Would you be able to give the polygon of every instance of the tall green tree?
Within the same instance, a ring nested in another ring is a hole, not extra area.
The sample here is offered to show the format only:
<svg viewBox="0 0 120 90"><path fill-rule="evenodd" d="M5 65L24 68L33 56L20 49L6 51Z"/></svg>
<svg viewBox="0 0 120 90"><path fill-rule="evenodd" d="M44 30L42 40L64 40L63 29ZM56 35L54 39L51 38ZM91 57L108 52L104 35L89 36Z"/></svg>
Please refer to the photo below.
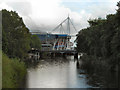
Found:
<svg viewBox="0 0 120 90"><path fill-rule="evenodd" d="M2 13L2 36L3 34L2 39L2 48L4 53L8 55L8 56L12 58L17 57L23 59L26 57L27 57L27 52L32 48L41 48L36 45L41 43L40 42L40 41L36 36L32 36L30 32L29 31L29 30L24 23L21 17L14 11L1 10L3 11L1 11ZM34 43L34 45L31 45L31 43Z"/></svg>
<svg viewBox="0 0 120 90"><path fill-rule="evenodd" d="M77 38L76 40L77 44L77 48L78 52L88 53L86 54L91 55L93 55L95 57L101 57L107 60L108 59L109 59L108 63L114 64L114 66L115 66L120 58L120 2L118 2L117 7L118 5L118 9L116 13L117 14L110 14L106 16L106 19L101 19L101 18L90 20L88 21L89 25L90 26L85 29L80 30L78 34L77 33Z"/></svg>

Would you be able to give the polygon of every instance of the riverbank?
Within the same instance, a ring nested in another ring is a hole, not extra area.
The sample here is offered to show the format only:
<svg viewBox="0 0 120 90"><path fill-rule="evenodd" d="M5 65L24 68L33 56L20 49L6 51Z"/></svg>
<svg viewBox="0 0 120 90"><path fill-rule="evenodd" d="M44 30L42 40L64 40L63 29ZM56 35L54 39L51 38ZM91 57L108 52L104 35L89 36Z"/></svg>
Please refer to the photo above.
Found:
<svg viewBox="0 0 120 90"><path fill-rule="evenodd" d="M5 9L1 10L0 11L2 14L2 52L4 52L2 56L2 74L2 88L19 88L23 84L25 76L27 72L26 68L25 61L28 57L28 51L32 49L33 48L35 48L39 50L41 49L41 43L39 37L35 35L32 35L30 31L26 26L23 21L22 17L20 17L16 11L9 11Z"/></svg>
<svg viewBox="0 0 120 90"><path fill-rule="evenodd" d="M2 70L2 88L20 88L27 73L27 70L24 62L20 62L20 60L18 59L12 59L8 58L8 56L4 54L2 54L2 67L3 65Z"/></svg>
<svg viewBox="0 0 120 90"><path fill-rule="evenodd" d="M102 58L97 58L96 56L96 58L93 56L87 55L83 55L80 60L82 63L80 69L84 70L87 75L88 80L88 84L89 82L92 86L97 87L112 88L110 87L114 88L118 88L119 86L119 80L120 82L118 75L119 77L119 71L120 69L117 65L113 67L113 64L109 63L110 60L105 60ZM109 83L108 85L106 84Z"/></svg>
<svg viewBox="0 0 120 90"><path fill-rule="evenodd" d="M81 59L83 63L82 66L83 64L83 68L86 68L94 70L94 68L98 70L96 71L103 70L110 70L108 71L118 72L118 64L112 65L114 64L110 62L111 60L110 59L112 58L105 59L101 57L97 57L90 55L83 55L81 58Z"/></svg>
<svg viewBox="0 0 120 90"><path fill-rule="evenodd" d="M118 83L120 82L118 76L120 72L120 52L120 2L118 2L117 5L118 9L117 9L115 14L112 14L106 15L106 18L97 18L88 20L89 26L79 31L77 35L76 41L77 45L76 50L79 52L81 52L86 54L88 54L83 56L81 61L83 62L82 67L87 73L88 71L89 75L93 75L90 78L94 75L99 74L101 75L101 72L104 76L106 73L106 77L102 79L106 80L105 81L106 83L107 79L106 81L107 76L116 74L116 78L112 80L108 79L108 83L110 83L114 81ZM109 71L112 74L108 74ZM118 85L116 86L120 86L120 85ZM109 86L108 86L106 87L111 87ZM101 78L100 80L102 80ZM95 81L94 79L93 81Z"/></svg>

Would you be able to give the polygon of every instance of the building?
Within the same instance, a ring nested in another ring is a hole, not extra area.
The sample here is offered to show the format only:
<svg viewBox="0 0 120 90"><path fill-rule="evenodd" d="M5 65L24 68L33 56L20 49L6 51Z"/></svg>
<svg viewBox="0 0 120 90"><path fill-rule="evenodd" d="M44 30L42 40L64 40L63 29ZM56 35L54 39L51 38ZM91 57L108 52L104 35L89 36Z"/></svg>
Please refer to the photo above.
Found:
<svg viewBox="0 0 120 90"><path fill-rule="evenodd" d="M71 36L66 34L34 34L36 35L40 38L42 45L42 50L67 50L71 49L72 44L71 43L73 42L70 42Z"/></svg>

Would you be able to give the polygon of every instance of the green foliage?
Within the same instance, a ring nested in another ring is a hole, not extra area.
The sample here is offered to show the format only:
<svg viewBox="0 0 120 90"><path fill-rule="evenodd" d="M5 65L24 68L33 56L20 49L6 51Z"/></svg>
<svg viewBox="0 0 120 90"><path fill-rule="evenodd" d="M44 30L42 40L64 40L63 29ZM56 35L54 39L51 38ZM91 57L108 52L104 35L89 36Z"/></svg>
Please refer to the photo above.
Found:
<svg viewBox="0 0 120 90"><path fill-rule="evenodd" d="M30 46L33 48L41 49L41 43L39 37L36 35L32 35L31 37L31 41Z"/></svg>
<svg viewBox="0 0 120 90"><path fill-rule="evenodd" d="M14 58L12 57L17 57L22 58L26 56L26 52L30 49L30 44L29 46L30 40L30 34L28 28L25 27L27 26L25 26L21 17L19 17L17 13L12 11L10 12L9 12L6 10L2 10L2 31L3 37L2 35L3 39L2 40L3 44L2 46L3 50L8 56Z"/></svg>
<svg viewBox="0 0 120 90"><path fill-rule="evenodd" d="M29 30L25 25L22 19L16 12L10 11L10 12L6 10L3 10L1 11L2 13L2 38L3 36L2 41L2 49L5 54L11 58L13 58L17 57L23 60L24 59L27 57L27 52L32 48L39 48L40 50L40 41L36 36L32 36L30 32L29 31Z"/></svg>
<svg viewBox="0 0 120 90"><path fill-rule="evenodd" d="M24 78L26 74L26 68L24 63L19 61L19 59L10 59L4 54L2 54L2 67L3 65L2 70L2 87L5 88L18 88L20 83L21 83Z"/></svg>
<svg viewBox="0 0 120 90"><path fill-rule="evenodd" d="M35 48L39 49L41 48L41 44L39 38L37 36L33 35L29 32L29 30L25 25L22 19L17 13L12 11L3 10L1 11L2 13L2 51L6 54L3 54L3 61L2 66L3 64L2 72L3 70L3 76L2 80L3 88L18 88L26 73L26 68L24 62L22 62L23 60L27 58L28 52L31 48Z"/></svg>
<svg viewBox="0 0 120 90"><path fill-rule="evenodd" d="M77 48L78 52L86 53L88 55L93 55L95 59L96 58L100 58L99 57L104 59L105 60L107 59L108 61L106 62L113 64L111 65L116 66L118 62L118 61L120 58L120 1L118 4L118 9L116 14L113 14L107 15L106 19L102 19L100 18L92 20L90 20L88 21L90 25L88 28L80 30L78 34L77 33L77 38L76 40L77 44Z"/></svg>

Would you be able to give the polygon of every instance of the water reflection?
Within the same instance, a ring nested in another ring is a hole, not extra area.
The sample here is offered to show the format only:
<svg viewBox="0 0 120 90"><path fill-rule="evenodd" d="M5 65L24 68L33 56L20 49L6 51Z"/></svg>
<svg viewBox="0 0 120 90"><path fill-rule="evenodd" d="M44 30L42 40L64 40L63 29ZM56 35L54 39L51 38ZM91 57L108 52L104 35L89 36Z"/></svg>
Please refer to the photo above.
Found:
<svg viewBox="0 0 120 90"><path fill-rule="evenodd" d="M26 88L97 88L104 87L111 88L118 87L118 75L117 73L113 73L104 71L99 71L93 72L91 69L89 72L86 70L81 68L82 62L79 60L74 60L74 57L72 56L70 56L65 59L66 58L59 57L52 59L44 59L39 61L41 62L37 63L31 64L30 68L28 69L28 73L26 83Z"/></svg>
<svg viewBox="0 0 120 90"><path fill-rule="evenodd" d="M25 87L30 88L82 88L91 87L87 84L86 80L87 81L85 77L85 75L81 75L81 77L78 73L78 71L76 67L76 61L74 61L74 57L72 56L68 57L67 58L67 59L60 58L50 59L41 60L38 65L34 68L32 67L28 69L27 82L27 86Z"/></svg>
<svg viewBox="0 0 120 90"><path fill-rule="evenodd" d="M101 87L106 88L117 88L118 86L118 78L117 73L105 72L97 72L99 73L95 73L91 75L92 74L88 74L87 78L88 80L88 84L93 86L95 87L99 87L103 88Z"/></svg>
<svg viewBox="0 0 120 90"><path fill-rule="evenodd" d="M118 72L112 72L105 69L105 70L100 69L98 72L97 69L94 68L94 70L89 69L88 71L88 69L84 69L80 68L79 72L82 71L84 75L85 74L86 74L87 84L88 84L93 87L96 88L118 88ZM82 66L82 61L81 64Z"/></svg>

